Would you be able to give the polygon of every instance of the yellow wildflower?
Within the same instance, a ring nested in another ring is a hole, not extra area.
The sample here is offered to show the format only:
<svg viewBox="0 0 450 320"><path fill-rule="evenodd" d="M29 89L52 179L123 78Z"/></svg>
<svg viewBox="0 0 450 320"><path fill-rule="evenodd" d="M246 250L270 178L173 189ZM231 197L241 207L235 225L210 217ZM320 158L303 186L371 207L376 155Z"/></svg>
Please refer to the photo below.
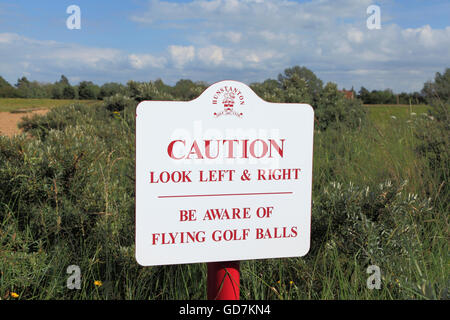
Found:
<svg viewBox="0 0 450 320"><path fill-rule="evenodd" d="M102 286L103 283L101 282L103 281L97 280L95 282L94 280L94 285L98 287Z"/></svg>
<svg viewBox="0 0 450 320"><path fill-rule="evenodd" d="M19 296L20 295L14 292L11 292L11 296L14 298L18 298Z"/></svg>

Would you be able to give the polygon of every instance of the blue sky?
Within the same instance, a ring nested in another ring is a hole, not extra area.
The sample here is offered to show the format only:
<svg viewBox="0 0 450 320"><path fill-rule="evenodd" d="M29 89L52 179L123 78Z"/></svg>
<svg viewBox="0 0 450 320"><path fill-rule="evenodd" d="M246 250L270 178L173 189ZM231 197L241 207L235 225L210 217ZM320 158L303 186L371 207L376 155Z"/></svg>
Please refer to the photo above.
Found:
<svg viewBox="0 0 450 320"><path fill-rule="evenodd" d="M450 1L438 0L379 1L363 0L331 0L309 1L275 0L186 0L76 1L47 0L33 1L17 0L13 2L0 1L0 75L12 83L25 74L29 79L53 83L64 73L73 84L83 80L91 80L99 84L112 81L124 83L129 80L153 80L160 78L171 85L183 78L212 82L224 79L233 79L249 83L275 77L286 68L296 65L305 66L312 70L325 82L332 81L345 88L364 86L370 89L392 88L395 92L420 90L424 82L433 78L435 73L450 66ZM66 7L77 4L81 10L81 30L66 29ZM381 30L369 30L366 25L368 5L379 5L381 14Z"/></svg>

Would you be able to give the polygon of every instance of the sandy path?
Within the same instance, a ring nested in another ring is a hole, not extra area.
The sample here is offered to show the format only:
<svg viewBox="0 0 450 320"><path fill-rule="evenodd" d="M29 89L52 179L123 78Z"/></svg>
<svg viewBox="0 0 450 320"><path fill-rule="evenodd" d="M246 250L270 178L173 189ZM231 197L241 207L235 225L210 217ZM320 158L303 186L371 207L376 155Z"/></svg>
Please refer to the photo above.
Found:
<svg viewBox="0 0 450 320"><path fill-rule="evenodd" d="M21 113L0 112L0 135L12 136L21 132L21 130L17 126L23 117L30 116L37 114L44 114L48 112L48 110L36 110L31 112Z"/></svg>

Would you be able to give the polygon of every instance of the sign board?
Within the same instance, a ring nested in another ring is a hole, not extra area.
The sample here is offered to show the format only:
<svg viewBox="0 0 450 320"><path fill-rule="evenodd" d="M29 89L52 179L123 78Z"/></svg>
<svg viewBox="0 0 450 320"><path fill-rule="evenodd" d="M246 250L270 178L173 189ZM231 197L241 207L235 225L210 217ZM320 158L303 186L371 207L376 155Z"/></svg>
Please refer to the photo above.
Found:
<svg viewBox="0 0 450 320"><path fill-rule="evenodd" d="M144 101L137 106L136 117L136 260L143 266L303 256L309 251L310 241L313 141L314 113L312 107L306 104L269 103L261 99L245 84L234 81L222 81L212 85L196 99L188 102L162 101Z"/></svg>

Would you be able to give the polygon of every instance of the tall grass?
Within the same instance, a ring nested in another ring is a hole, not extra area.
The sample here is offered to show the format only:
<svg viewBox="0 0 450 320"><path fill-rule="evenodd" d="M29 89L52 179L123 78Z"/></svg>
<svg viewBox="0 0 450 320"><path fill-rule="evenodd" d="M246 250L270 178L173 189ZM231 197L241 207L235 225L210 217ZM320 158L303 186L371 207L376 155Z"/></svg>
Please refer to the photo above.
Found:
<svg viewBox="0 0 450 320"><path fill-rule="evenodd" d="M0 137L0 299L13 299L11 292L17 293L20 299L206 299L206 264L140 267L134 257L134 107L108 109L102 106L73 105L54 109L46 115L27 119L20 125L32 138L23 135L12 138ZM435 121L422 115L404 117L374 116L371 122L355 130L336 127L315 134L312 224L312 243L310 253L301 258L242 261L241 266L241 299L431 299L448 298L448 220L446 208L437 198L437 188L442 182L424 153L416 152L423 142L416 133ZM65 271L70 264L81 267L82 281L81 290L69 290L66 286L68 275ZM380 266L383 283L380 290L367 289L368 265ZM102 286L95 286L96 279L102 281Z"/></svg>

